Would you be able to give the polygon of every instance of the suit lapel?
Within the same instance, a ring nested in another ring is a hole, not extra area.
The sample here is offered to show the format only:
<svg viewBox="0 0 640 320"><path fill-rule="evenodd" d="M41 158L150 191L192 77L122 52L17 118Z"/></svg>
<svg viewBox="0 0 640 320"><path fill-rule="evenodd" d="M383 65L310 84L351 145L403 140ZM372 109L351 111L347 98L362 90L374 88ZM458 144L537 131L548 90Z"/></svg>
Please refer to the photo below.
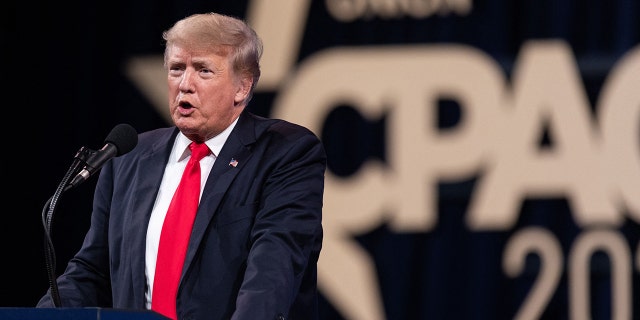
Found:
<svg viewBox="0 0 640 320"><path fill-rule="evenodd" d="M144 306L144 301L146 284L145 265L146 239L146 231L148 227L149 220L161 181L168 157L178 130L173 130L168 132L173 134L167 134L154 143L150 153L141 155L136 172L133 176L137 178L137 183L133 183L134 187L132 191L132 209L127 222L125 236L131 239L123 242L132 244L138 247L132 248L130 257L133 294L134 299L142 298L140 302L136 301L136 304Z"/></svg>

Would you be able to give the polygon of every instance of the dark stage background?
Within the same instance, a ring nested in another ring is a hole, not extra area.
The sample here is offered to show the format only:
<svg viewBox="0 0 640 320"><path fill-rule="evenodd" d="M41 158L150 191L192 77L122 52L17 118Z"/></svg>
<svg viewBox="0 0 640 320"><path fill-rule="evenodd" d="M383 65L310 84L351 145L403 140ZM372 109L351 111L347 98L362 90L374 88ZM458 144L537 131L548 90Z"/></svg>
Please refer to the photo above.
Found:
<svg viewBox="0 0 640 320"><path fill-rule="evenodd" d="M640 230L633 206L616 199L616 212L624 218L618 223L605 222L586 225L576 222L577 210L569 200L568 190L532 193L519 199L517 221L494 228L475 228L467 221L471 203L492 166L484 163L452 178L437 180L431 194L436 200L437 223L415 230L393 228L389 219L373 223L347 235L369 257L374 272L373 287L339 287L342 262L339 255L326 259L321 277L322 319L512 319L519 313L523 319L579 319L585 312L593 319L640 319L638 252ZM111 129L119 123L130 123L138 132L169 125L140 84L127 75L126 68L131 58L162 55L161 33L177 20L193 13L213 11L247 18L249 8L263 1L157 1L145 0L72 3L28 0L6 5L3 24L4 86L2 180L5 184L0 226L2 260L0 272L0 307L32 307L48 287L43 250L42 211L81 146L98 149ZM565 1L547 0L403 1L399 0L323 1L290 1L291 7L305 8L288 76L258 91L249 109L264 116L274 116L274 105L303 76L293 76L298 68L327 52L344 49L370 50L374 56L364 70L363 84L377 77L392 83L406 81L411 84L427 82L431 75L402 77L402 66L394 77L388 74L390 60L374 58L379 49L444 48L456 44L482 52L501 69L505 92L515 92L514 66L528 41L558 41L569 47L580 78L576 85L587 94L584 113L575 116L577 124L585 114L590 126L604 117L598 108L604 85L614 67L640 44L640 1ZM394 104L405 94L391 88L384 112L374 117L365 116L361 99L333 99L315 130L325 144L329 158L329 177L337 181L353 181L371 161L392 172L400 170L392 162L392 136L402 129L391 125ZM63 195L54 216L53 237L60 273L80 244L89 224L94 178ZM440 100L435 124L427 124L441 131L453 131L465 121L464 101ZM552 151L567 145L558 145L557 128L573 123L549 116L551 121L539 121L538 148ZM537 235L516 242L530 249L519 256L523 268L508 277L504 266L506 249L529 230ZM631 92L623 103L635 131L628 147L637 157L640 99ZM340 201L331 196L325 216L331 221L324 228L335 227L333 216L356 214L353 210L339 211ZM604 246L589 247L594 254L581 261L577 245L584 237ZM314 102L313 90L300 101L296 115L287 119L296 122ZM555 262L557 274L547 291L536 286ZM365 206L379 195L353 197L351 207ZM411 187L389 182L389 193L401 195ZM327 70L328 83L351 75ZM619 187L640 198L633 181ZM552 260L540 258L552 248L561 250ZM275 26L284 17L265 9ZM640 166L640 161L624 161L633 174ZM393 206L380 205L379 210L393 216ZM549 234L553 245L535 243ZM413 163L428 163L433 155L429 154ZM327 242L328 254L341 243ZM361 296L370 289L375 291L374 298ZM621 199L618 191L603 198ZM592 176L601 174L585 171L586 181ZM640 91L640 81L629 85ZM266 50L278 50L265 41ZM525 168L516 176L528 176ZM598 214L599 207L585 214ZM429 59L407 55L407 59ZM328 241L335 239L329 229ZM601 139L589 137L595 144ZM354 282L356 286L372 283Z"/></svg>

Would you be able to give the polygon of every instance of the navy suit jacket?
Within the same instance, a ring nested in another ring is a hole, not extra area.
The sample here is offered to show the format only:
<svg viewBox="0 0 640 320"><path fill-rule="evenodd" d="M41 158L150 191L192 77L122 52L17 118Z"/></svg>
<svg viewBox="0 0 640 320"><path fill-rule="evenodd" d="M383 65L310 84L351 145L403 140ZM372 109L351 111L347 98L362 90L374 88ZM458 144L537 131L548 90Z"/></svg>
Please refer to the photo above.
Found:
<svg viewBox="0 0 640 320"><path fill-rule="evenodd" d="M281 120L261 118L245 111L220 152L205 185L190 240L177 299L177 315L181 319L318 319L317 263L322 243L322 206L326 155L320 140L306 128ZM141 133L136 147L130 152L107 162L100 172L94 195L91 225L80 250L69 262L64 273L57 280L62 307L100 307L134 309L145 309L145 242L148 223L165 167L178 131L175 126ZM38 307L53 307L49 291L38 303Z"/></svg>

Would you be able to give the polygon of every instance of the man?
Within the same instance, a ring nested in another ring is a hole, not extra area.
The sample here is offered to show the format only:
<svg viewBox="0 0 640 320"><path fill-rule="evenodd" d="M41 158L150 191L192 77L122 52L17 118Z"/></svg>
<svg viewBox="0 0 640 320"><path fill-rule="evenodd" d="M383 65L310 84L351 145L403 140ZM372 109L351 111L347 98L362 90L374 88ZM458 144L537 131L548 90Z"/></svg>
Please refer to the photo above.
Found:
<svg viewBox="0 0 640 320"><path fill-rule="evenodd" d="M281 120L258 117L245 110L260 76L261 41L252 29L240 19L215 13L193 15L178 22L162 35L166 42L164 59L168 74L170 112L175 126L141 133L136 146L131 152L111 160L101 169L95 192L91 225L80 250L69 262L65 271L56 281L62 307L101 307L131 309L151 309L173 319L314 319L318 317L316 278L316 266L322 243L322 203L326 157L322 144L312 132L303 127ZM160 262L165 228L170 228L168 207L186 207L186 203L170 204L191 154L189 146L192 142L199 145L206 144L203 159L199 161L201 176L200 200L184 248L184 260L170 252L168 262ZM175 283L154 292L168 278L162 269L176 260L180 269ZM38 307L53 307L52 293L48 292L38 303ZM168 305L155 307L164 298ZM174 294L164 289L174 286Z"/></svg>

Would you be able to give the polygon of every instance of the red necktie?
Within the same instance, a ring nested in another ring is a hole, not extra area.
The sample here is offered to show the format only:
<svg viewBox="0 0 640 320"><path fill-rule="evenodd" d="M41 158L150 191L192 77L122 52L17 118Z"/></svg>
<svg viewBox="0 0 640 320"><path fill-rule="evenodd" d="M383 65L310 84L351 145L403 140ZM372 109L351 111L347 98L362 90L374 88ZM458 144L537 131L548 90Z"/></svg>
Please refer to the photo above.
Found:
<svg viewBox="0 0 640 320"><path fill-rule="evenodd" d="M201 179L199 161L209 153L208 147L203 143L192 143L188 146L191 150L191 156L187 164L179 185L169 206L163 225L160 238L155 272L152 296L152 310L153 310L172 319L176 319L176 307L177 293L187 248L199 201Z"/></svg>

